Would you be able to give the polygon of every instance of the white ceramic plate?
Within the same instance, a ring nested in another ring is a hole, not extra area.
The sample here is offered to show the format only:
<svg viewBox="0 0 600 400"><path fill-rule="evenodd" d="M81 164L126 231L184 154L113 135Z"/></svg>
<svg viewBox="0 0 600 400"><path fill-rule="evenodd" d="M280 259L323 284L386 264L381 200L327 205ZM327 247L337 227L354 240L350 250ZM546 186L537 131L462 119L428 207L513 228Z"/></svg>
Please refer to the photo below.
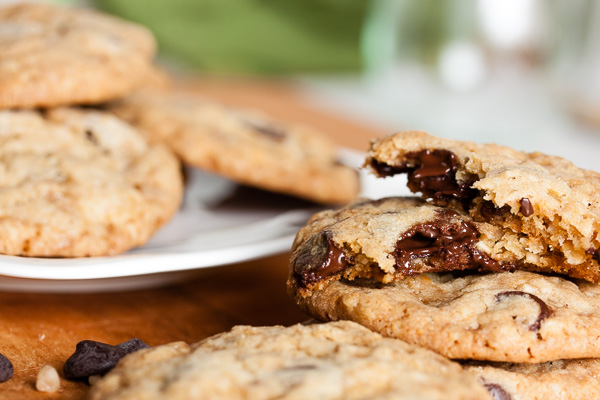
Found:
<svg viewBox="0 0 600 400"><path fill-rule="evenodd" d="M320 209L316 205L289 197L238 185L226 179L194 169L187 169L186 174L187 184L184 202L179 213L144 246L117 256L67 259L61 258L39 258L0 256L0 290L62 292L119 290L153 286L169 283L190 275L184 272L209 267L221 266L284 252L290 249L295 234L311 215ZM390 182L399 178L376 179L361 171L362 195L375 198L407 191L404 182ZM342 162L358 168L364 160L364 154L345 149L341 151Z"/></svg>

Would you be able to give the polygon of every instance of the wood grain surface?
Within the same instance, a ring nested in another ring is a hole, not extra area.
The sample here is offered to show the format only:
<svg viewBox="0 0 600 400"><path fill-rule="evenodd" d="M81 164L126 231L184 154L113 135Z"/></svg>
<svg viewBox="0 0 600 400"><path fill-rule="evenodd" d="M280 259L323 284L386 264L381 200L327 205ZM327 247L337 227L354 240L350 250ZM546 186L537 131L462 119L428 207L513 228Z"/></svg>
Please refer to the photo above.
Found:
<svg viewBox="0 0 600 400"><path fill-rule="evenodd" d="M239 264L202 270L192 280L169 286L128 292L76 294L48 294L0 292L0 352L10 358L14 365L15 373L12 379L0 385L0 399L84 399L89 389L88 383L68 381L62 378L62 368L65 361L73 352L78 341L87 339L116 344L137 336L152 346L179 340L195 342L239 324L262 325L289 325L307 319L286 296L285 285L289 253ZM257 108L283 120L306 123L321 129L343 145L366 150L370 138L383 134L372 129L313 109L305 105L292 86L284 82L213 80L186 81L189 88L229 104ZM50 395L35 390L36 373L46 364L55 367L61 376L61 390Z"/></svg>

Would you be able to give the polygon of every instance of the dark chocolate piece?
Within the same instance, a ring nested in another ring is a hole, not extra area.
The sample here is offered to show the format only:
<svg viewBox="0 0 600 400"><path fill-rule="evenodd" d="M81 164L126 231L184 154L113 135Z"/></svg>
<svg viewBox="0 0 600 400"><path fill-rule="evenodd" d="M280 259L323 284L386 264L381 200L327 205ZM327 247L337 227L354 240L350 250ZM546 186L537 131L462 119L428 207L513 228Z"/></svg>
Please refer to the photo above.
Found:
<svg viewBox="0 0 600 400"><path fill-rule="evenodd" d="M411 168L407 166L392 166L388 164L374 160L376 159L371 159L370 164L371 166L376 172L380 177L386 177L393 176L397 174L401 173L410 172Z"/></svg>
<svg viewBox="0 0 600 400"><path fill-rule="evenodd" d="M75 352L66 360L63 370L65 378L70 379L75 379L86 378L92 375L103 375L109 371L117 364L120 359L129 354L145 348L149 348L149 346L139 339L135 338L115 346L99 342L88 340L84 340L77 343Z"/></svg>
<svg viewBox="0 0 600 400"><path fill-rule="evenodd" d="M586 254L588 254L592 256L592 260L593 259L597 261L600 262L600 248L598 249L594 249L593 247L587 250L586 249Z"/></svg>
<svg viewBox="0 0 600 400"><path fill-rule="evenodd" d="M371 165L378 175L383 177L408 172L408 186L412 192L421 192L427 197L446 203L452 200L457 200L463 203L466 207L477 194L477 190L471 188L472 182L459 183L456 179L456 174L458 161L456 155L448 150L438 149L433 150L428 149L420 151L406 153L404 157L408 161L400 165L393 166L371 159Z"/></svg>
<svg viewBox="0 0 600 400"><path fill-rule="evenodd" d="M295 276L300 285L304 287L311 284L332 276L344 270L353 264L353 257L347 257L343 249L331 239L332 234L328 231L324 231L314 235L306 241L300 253L296 259L293 268Z"/></svg>
<svg viewBox="0 0 600 400"><path fill-rule="evenodd" d="M512 400L512 398L500 385L493 383L485 383L484 386L488 391L494 400Z"/></svg>
<svg viewBox="0 0 600 400"><path fill-rule="evenodd" d="M531 216L534 212L533 206L528 198L522 198L520 201L520 211L523 216L527 217Z"/></svg>
<svg viewBox="0 0 600 400"><path fill-rule="evenodd" d="M539 315L535 321L529 326L529 330L534 332L538 332L541 326L541 322L553 314L553 312L545 302L538 297L532 294L520 291L507 291L496 294L496 301L502 301L504 298L512 296L521 296L529 298L535 301L539 305L540 309Z"/></svg>
<svg viewBox="0 0 600 400"><path fill-rule="evenodd" d="M0 382L3 382L7 381L13 376L14 370L13 366L11 362L7 357L0 353Z"/></svg>
<svg viewBox="0 0 600 400"><path fill-rule="evenodd" d="M494 217L503 215L505 213L510 211L510 206L506 205L502 207L498 207L491 201L485 200L481 205L479 212L483 219L487 221L491 221Z"/></svg>
<svg viewBox="0 0 600 400"><path fill-rule="evenodd" d="M85 132L87 140L88 140L95 145L98 145L99 143L97 138L91 129L86 129Z"/></svg>
<svg viewBox="0 0 600 400"><path fill-rule="evenodd" d="M452 221L451 219L460 216L455 211L445 210L438 213L438 219L431 222L416 225L400 236L393 254L396 261L396 268L405 274L412 275L424 272L435 272L474 269L490 271L512 270L512 265L503 265L491 258L475 246L480 234L475 225L467 221ZM412 261L416 258L432 257L432 261L428 262L427 271L415 270Z"/></svg>
<svg viewBox="0 0 600 400"><path fill-rule="evenodd" d="M140 339L138 338L134 338L127 341L117 345L117 347L124 351L128 354L135 352L139 350L151 348L147 344Z"/></svg>
<svg viewBox="0 0 600 400"><path fill-rule="evenodd" d="M284 140L286 136L285 131L283 128L272 125L261 124L245 120L245 123L253 129L258 132L271 139L275 141L280 142Z"/></svg>

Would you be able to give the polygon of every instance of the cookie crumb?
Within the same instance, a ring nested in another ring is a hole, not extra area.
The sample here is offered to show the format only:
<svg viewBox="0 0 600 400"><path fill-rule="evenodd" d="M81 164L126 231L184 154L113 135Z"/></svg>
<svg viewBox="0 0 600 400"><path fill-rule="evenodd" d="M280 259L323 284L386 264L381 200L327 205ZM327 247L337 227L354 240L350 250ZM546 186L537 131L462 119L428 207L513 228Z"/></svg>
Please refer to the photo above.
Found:
<svg viewBox="0 0 600 400"><path fill-rule="evenodd" d="M91 386L95 384L101 379L102 375L92 375L88 377L88 382Z"/></svg>
<svg viewBox="0 0 600 400"><path fill-rule="evenodd" d="M39 341L43 341L45 338L45 334L38 334L38 339Z"/></svg>
<svg viewBox="0 0 600 400"><path fill-rule="evenodd" d="M60 386L60 381L59 376L55 368L49 365L44 365L38 373L36 383L36 389L41 392L53 393L59 390Z"/></svg>

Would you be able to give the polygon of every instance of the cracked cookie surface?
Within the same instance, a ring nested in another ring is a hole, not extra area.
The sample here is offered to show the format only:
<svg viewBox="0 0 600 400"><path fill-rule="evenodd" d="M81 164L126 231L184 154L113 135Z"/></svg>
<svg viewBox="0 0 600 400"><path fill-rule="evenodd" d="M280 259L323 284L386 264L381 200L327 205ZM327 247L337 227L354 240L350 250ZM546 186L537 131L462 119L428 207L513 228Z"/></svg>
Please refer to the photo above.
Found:
<svg viewBox="0 0 600 400"><path fill-rule="evenodd" d="M203 399L351 399L469 399L477 400L490 399L489 395L474 377L464 372L458 364L434 353L397 340L385 338L352 322L346 321L324 324L264 327L237 326L228 332L211 337L191 346L181 342L169 344L137 352L125 358L109 373L92 387L91 399L115 400L120 399L196 399L200 394Z"/></svg>
<svg viewBox="0 0 600 400"><path fill-rule="evenodd" d="M152 34L143 27L86 9L68 8L45 4L31 3L0 7L0 108L27 108L96 103L117 98L129 93L140 85L151 65L156 45Z"/></svg>
<svg viewBox="0 0 600 400"><path fill-rule="evenodd" d="M293 285L289 287L290 294L303 311L320 320L352 320L384 335L397 338L428 348L453 359L469 359L529 363L575 358L594 358L600 356L600 318L597 311L600 306L600 286L581 280L574 281L522 271L456 277L448 274L424 274L385 284L371 280L333 281L304 298Z"/></svg>
<svg viewBox="0 0 600 400"><path fill-rule="evenodd" d="M180 203L183 189L179 161L162 145L149 145L138 131L110 114L86 109L60 108L44 112L30 111L0 111L0 241L0 254L48 257L68 257L112 255L142 244L175 213Z"/></svg>
<svg viewBox="0 0 600 400"><path fill-rule="evenodd" d="M524 153L493 144L478 144L437 138L422 132L408 131L373 141L365 164L376 176L384 177L407 172L409 188L436 204L466 211L477 221L499 226L510 241L503 245L517 262L533 264L545 269L598 283L600 279L600 173L578 168L565 159L540 153Z"/></svg>
<svg viewBox="0 0 600 400"><path fill-rule="evenodd" d="M110 110L143 131L152 142L164 142L187 164L222 175L240 183L301 197L323 203L347 203L355 197L359 189L359 183L356 171L337 162L336 146L325 136L308 127L280 122L257 112L232 108L210 101L195 94L178 90L169 91L145 90L111 105Z"/></svg>

